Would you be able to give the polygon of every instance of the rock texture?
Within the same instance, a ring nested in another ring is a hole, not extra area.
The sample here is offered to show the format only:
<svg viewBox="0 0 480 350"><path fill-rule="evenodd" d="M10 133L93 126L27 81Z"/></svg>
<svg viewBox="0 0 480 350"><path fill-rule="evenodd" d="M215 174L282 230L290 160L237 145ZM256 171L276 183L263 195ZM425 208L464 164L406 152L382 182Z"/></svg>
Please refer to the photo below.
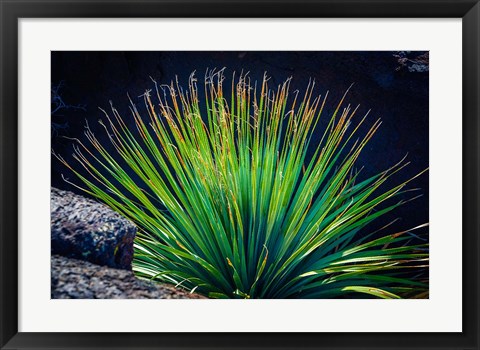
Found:
<svg viewBox="0 0 480 350"><path fill-rule="evenodd" d="M56 299L166 299L205 299L202 296L177 289L172 286L154 283L137 279L131 271L111 268L100 266L84 261L53 255L51 262L51 298Z"/></svg>
<svg viewBox="0 0 480 350"><path fill-rule="evenodd" d="M131 265L133 257L133 242L136 232L136 227L131 222L102 204L67 191L51 188L51 298L56 299L194 299L205 298L196 294L192 294L169 285L164 285L137 279L131 270Z"/></svg>
<svg viewBox="0 0 480 350"><path fill-rule="evenodd" d="M424 73L429 71L429 52L407 51L399 51L392 55L396 58L399 65L396 70L400 70L406 68L408 72L415 73Z"/></svg>
<svg viewBox="0 0 480 350"><path fill-rule="evenodd" d="M131 270L131 264L133 257L133 242L136 232L136 227L128 220L102 204L67 191L52 188L51 193L51 253L87 261L97 264L122 269Z"/></svg>

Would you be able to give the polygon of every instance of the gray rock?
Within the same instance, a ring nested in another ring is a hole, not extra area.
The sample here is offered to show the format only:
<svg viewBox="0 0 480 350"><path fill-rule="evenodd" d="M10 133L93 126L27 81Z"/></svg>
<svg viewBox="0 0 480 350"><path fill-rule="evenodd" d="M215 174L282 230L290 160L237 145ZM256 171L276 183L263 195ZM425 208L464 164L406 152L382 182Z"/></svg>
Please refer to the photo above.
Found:
<svg viewBox="0 0 480 350"><path fill-rule="evenodd" d="M97 265L84 261L53 255L51 261L51 298L54 299L205 299L205 297L196 294L181 290L169 285L159 284L137 279L131 271L111 268Z"/></svg>
<svg viewBox="0 0 480 350"><path fill-rule="evenodd" d="M133 223L104 205L71 192L52 188L51 193L51 253L73 258L84 260L100 265L104 265L115 268L131 270L131 264L133 257L133 241L137 230Z"/></svg>

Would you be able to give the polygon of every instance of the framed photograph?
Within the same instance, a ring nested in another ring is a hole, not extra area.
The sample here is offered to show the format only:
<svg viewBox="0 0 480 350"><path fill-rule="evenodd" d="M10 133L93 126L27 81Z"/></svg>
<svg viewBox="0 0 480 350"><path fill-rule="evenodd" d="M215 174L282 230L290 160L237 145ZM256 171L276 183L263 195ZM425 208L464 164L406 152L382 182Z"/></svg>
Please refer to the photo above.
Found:
<svg viewBox="0 0 480 350"><path fill-rule="evenodd" d="M478 170L479 22L480 6L476 0L388 1L144 1L2 1L1 178L1 349L137 348L219 348L226 349L295 348L478 349Z"/></svg>

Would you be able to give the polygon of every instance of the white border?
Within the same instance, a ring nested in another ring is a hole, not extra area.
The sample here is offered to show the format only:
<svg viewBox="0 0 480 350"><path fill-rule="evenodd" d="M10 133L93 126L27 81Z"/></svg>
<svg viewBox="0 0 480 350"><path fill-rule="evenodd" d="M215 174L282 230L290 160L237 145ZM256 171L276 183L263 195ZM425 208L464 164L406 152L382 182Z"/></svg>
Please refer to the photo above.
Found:
<svg viewBox="0 0 480 350"><path fill-rule="evenodd" d="M97 20L21 19L19 23L19 133L20 214L19 223L19 332L103 331L112 332L240 331L303 332L343 331L416 332L461 332L461 215L462 211L461 192L461 110L461 19L359 19L259 20L219 19ZM206 301L185 300L50 300L49 258L50 118L50 50L126 50L430 50L430 189L431 295L429 300L292 300Z"/></svg>

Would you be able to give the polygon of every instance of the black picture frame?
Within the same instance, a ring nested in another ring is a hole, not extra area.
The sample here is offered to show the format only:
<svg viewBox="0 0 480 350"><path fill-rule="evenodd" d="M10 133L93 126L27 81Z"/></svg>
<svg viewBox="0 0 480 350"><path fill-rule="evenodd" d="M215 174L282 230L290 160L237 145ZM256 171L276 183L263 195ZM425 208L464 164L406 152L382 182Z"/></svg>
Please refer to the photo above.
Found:
<svg viewBox="0 0 480 350"><path fill-rule="evenodd" d="M479 277L478 202L479 164L478 155L480 143L479 122L479 42L479 28L480 6L477 0L296 0L223 0L119 0L115 1L63 0L0 0L1 22L1 49L0 142L1 146L0 183L0 247L1 251L0 300L0 349L102 349L107 348L130 349L192 349L196 348L213 349L298 349L302 348L323 349L479 349L479 324L478 283ZM18 85L18 18L53 18L57 17L73 18L78 17L258 17L351 17L462 18L463 92L463 222L462 233L463 243L463 332L459 333L24 333L18 332L18 243L18 127L17 123Z"/></svg>

